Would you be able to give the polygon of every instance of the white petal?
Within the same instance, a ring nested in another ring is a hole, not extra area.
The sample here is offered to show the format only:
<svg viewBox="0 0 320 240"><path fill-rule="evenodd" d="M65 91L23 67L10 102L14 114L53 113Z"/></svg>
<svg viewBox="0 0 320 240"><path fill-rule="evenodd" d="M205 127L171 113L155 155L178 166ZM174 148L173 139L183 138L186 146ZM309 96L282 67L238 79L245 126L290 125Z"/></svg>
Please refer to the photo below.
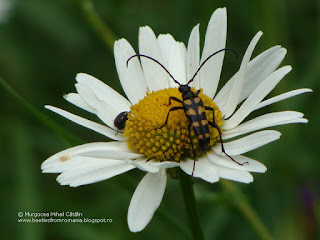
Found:
<svg viewBox="0 0 320 240"><path fill-rule="evenodd" d="M96 109L95 109L87 104L80 96L79 94L75 93L71 93L64 95L64 98L69 102L73 104L78 107L83 109L94 114L98 114L97 113Z"/></svg>
<svg viewBox="0 0 320 240"><path fill-rule="evenodd" d="M89 151L84 153L78 154L85 157L100 158L107 159L111 159L125 160L129 159L136 159L145 155L131 152L126 152L122 151L120 152L117 150L95 150L93 151Z"/></svg>
<svg viewBox="0 0 320 240"><path fill-rule="evenodd" d="M180 42L175 41L175 39L169 34L161 34L158 38L158 43L161 50L164 61L164 64L167 69L176 80L181 84L186 84L186 49L184 44ZM170 77L169 82L170 87L176 87L178 86Z"/></svg>
<svg viewBox="0 0 320 240"><path fill-rule="evenodd" d="M254 110L256 110L274 103L277 102L281 101L285 99L290 98L297 95L308 92L312 92L312 90L310 89L298 89L296 90L290 91L279 95L268 99L263 101L258 104Z"/></svg>
<svg viewBox="0 0 320 240"><path fill-rule="evenodd" d="M115 62L119 78L123 89L126 95L129 99L133 105L139 102L138 101L146 96L147 89L147 85L139 60L137 57L131 59L127 67L127 60L132 56L136 54L134 50L128 41L124 39L121 39L115 42L114 47Z"/></svg>
<svg viewBox="0 0 320 240"><path fill-rule="evenodd" d="M134 232L138 232L144 229L150 221L161 202L163 197L167 181L166 170L161 170L157 173L150 173L146 174L139 184L134 193L129 206L128 213L128 223L130 231Z"/></svg>
<svg viewBox="0 0 320 240"><path fill-rule="evenodd" d="M231 89L230 92L229 98L227 100L227 104L225 108L224 117L227 118L231 116L236 108L239 102L241 91L243 87L244 80L246 77L248 65L253 51L258 41L262 35L262 33L260 30L255 36L250 43L242 60L242 62L239 70L235 77L235 79Z"/></svg>
<svg viewBox="0 0 320 240"><path fill-rule="evenodd" d="M171 168L175 167L179 167L180 165L179 163L175 162L166 161L162 162L157 162L152 160L148 163L152 166L163 169Z"/></svg>
<svg viewBox="0 0 320 240"><path fill-rule="evenodd" d="M239 100L239 103L249 96L256 87L260 85L260 83L268 77L280 64L285 56L287 51L279 46L275 46L260 54L249 62L246 77L243 83L243 86ZM214 101L219 107L220 111L225 112L226 103L227 103L226 99L228 99L233 85L236 78L237 72L222 88L214 99Z"/></svg>
<svg viewBox="0 0 320 240"><path fill-rule="evenodd" d="M199 28L199 24L193 28L193 29L190 35L188 43L187 52L187 80L190 80L198 69L200 62L200 39ZM191 84L190 82L190 86L195 87L195 89L200 89L200 84L199 75L198 73Z"/></svg>
<svg viewBox="0 0 320 240"><path fill-rule="evenodd" d="M159 170L159 168L151 165L148 161L149 160L145 158L141 158L141 159L132 160L128 159L127 162L133 165L139 169L143 171L154 173L158 172Z"/></svg>
<svg viewBox="0 0 320 240"><path fill-rule="evenodd" d="M201 63L205 61L206 58L215 52L224 48L226 43L227 23L227 19L226 8L219 8L213 13L209 21L205 37L205 41L201 59ZM200 72L200 86L203 90L205 94L212 98L215 94L218 84L220 77L224 56L224 52L221 52L215 56L207 62L205 64L202 68Z"/></svg>
<svg viewBox="0 0 320 240"><path fill-rule="evenodd" d="M107 85L98 79L88 74L82 73L78 73L76 77L77 82L85 85L92 90L98 99L106 102L110 105L115 105L121 110L126 110L130 109L131 103L124 97Z"/></svg>
<svg viewBox="0 0 320 240"><path fill-rule="evenodd" d="M273 126L281 125L285 124L294 123L300 123L298 122L304 123L305 119L302 118L303 114L299 112L291 111L285 111L281 112L269 113L255 118L239 125L231 130L225 131L222 134L222 139L227 139L242 135L247 133L266 128Z"/></svg>
<svg viewBox="0 0 320 240"><path fill-rule="evenodd" d="M70 187L75 187L88 184L94 183L105 180L135 168L136 167L130 164L121 162L123 163L115 165L114 166L100 167L98 169L92 170L84 169L84 172L81 172L81 176L79 173L79 170L67 171L61 174L57 179L58 182L62 185L70 185Z"/></svg>
<svg viewBox="0 0 320 240"><path fill-rule="evenodd" d="M245 153L260 147L267 144L280 138L281 134L280 132L273 130L267 130L263 131L257 132L239 139L228 142L227 142L223 144L226 152L230 155L237 155ZM221 144L219 143L212 148L215 153L217 154L221 154Z"/></svg>
<svg viewBox="0 0 320 240"><path fill-rule="evenodd" d="M226 168L224 167L220 167L219 170L219 176L226 179L235 181L245 183L249 183L253 182L253 177L249 172L245 171L238 170Z"/></svg>
<svg viewBox="0 0 320 240"><path fill-rule="evenodd" d="M103 150L108 150L129 151L126 147L126 143L116 142L101 143L91 143L78 146L62 151L48 158L41 166L43 172L50 173L63 173L56 178L58 182L63 185L69 185L73 187L96 182L104 180L135 168L135 166L127 163L123 160L107 159L86 157L80 156L84 153Z"/></svg>
<svg viewBox="0 0 320 240"><path fill-rule="evenodd" d="M103 125L97 123L78 116L61 109L51 106L46 105L45 108L46 108L70 120L80 125L90 129L99 133L112 139L121 141L125 141L125 138L121 135L123 134L117 134L118 132L114 130Z"/></svg>
<svg viewBox="0 0 320 240"><path fill-rule="evenodd" d="M211 162L220 166L221 166L232 169L240 170L252 172L259 172L263 173L268 169L263 164L253 159L241 155L233 156L234 160L235 160L239 163L232 161L229 157L225 156L221 156L213 152L208 152L210 153L207 153L208 158ZM239 165L242 164L244 165Z"/></svg>
<svg viewBox="0 0 320 240"><path fill-rule="evenodd" d="M114 127L113 122L119 113L125 111L130 111L131 103L125 98L107 85L102 82L96 78L87 74L79 73L76 77L78 84L75 85L82 99L90 106L96 109L100 118L107 124L112 127Z"/></svg>
<svg viewBox="0 0 320 240"><path fill-rule="evenodd" d="M308 119L302 118L296 118L298 119L294 119L282 122L281 125L295 123L308 123ZM279 123L278 125L280 125Z"/></svg>
<svg viewBox="0 0 320 240"><path fill-rule="evenodd" d="M147 58L141 57L140 59L143 69L148 88L149 91L157 91L168 87L168 80L173 81L168 78L168 74L165 71L160 65L153 61ZM146 26L139 29L139 50L140 54L146 55L155 59L164 65L164 59L161 52L157 39L154 33L150 27Z"/></svg>
<svg viewBox="0 0 320 240"><path fill-rule="evenodd" d="M75 179L79 178L84 175L90 172L104 168L117 166L125 163L126 162L121 160L105 159L98 159L78 156L74 156L69 162L61 163L65 169L57 178L57 181L61 183L62 182L66 183L68 181L70 182ZM53 171L53 164L49 164L45 167L51 168ZM57 168L58 164L56 164Z"/></svg>
<svg viewBox="0 0 320 240"><path fill-rule="evenodd" d="M180 166L183 171L190 175L193 173L193 177L197 177L202 179L208 182L213 183L219 181L219 175L216 167L210 162L209 163L208 159L204 156L195 161L191 160L193 159L188 159L184 161L180 162Z"/></svg>
<svg viewBox="0 0 320 240"><path fill-rule="evenodd" d="M291 71L291 67L289 66L284 66L273 73L262 82L252 93L244 102L241 106L236 112L230 119L226 120L223 126L223 129L228 130L233 128L240 124L255 108L273 89L285 75Z"/></svg>
<svg viewBox="0 0 320 240"><path fill-rule="evenodd" d="M65 154L58 158L55 155L46 160L41 166L43 174L44 173L61 173L75 170L84 169L84 172L86 172L90 169L93 169L116 165L124 163L126 161L121 160L107 159L89 158L76 155L69 155Z"/></svg>
<svg viewBox="0 0 320 240"><path fill-rule="evenodd" d="M79 94L86 103L90 106L95 108L96 114L102 121L110 127L114 129L117 129L114 125L114 120L119 113L122 112L117 106L112 106L105 101L103 100L99 100L94 92L89 88L85 85L78 82L75 86ZM127 111L129 110L124 110Z"/></svg>
<svg viewBox="0 0 320 240"><path fill-rule="evenodd" d="M88 161L90 162L89 158L83 157L75 160L75 157L79 156L86 153L91 152L104 150L108 150L122 152L128 152L132 151L127 148L127 144L124 142L99 142L97 143L89 143L81 145L67 149L55 154L43 162L41 166L42 170L48 170L56 172L62 172L67 170L71 168L75 168L79 163L84 164ZM95 159L96 162L101 162L100 159Z"/></svg>

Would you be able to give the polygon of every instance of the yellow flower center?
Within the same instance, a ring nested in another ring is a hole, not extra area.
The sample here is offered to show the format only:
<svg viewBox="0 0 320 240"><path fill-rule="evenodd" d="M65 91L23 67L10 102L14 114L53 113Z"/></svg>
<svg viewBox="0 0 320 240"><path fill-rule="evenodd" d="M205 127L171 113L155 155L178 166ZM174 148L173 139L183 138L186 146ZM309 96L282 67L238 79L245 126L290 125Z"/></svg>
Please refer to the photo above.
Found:
<svg viewBox="0 0 320 240"><path fill-rule="evenodd" d="M192 143L196 155L202 154L197 138L192 128L189 136L188 128L189 122L183 110L179 109L170 112L167 124L163 126L167 118L170 108L183 105L181 103L172 100L169 106L169 97L175 97L182 100L182 96L177 88L170 88L146 94L147 96L131 107L131 111L128 115L125 128L124 135L127 139L127 143L129 148L138 153L146 155L148 159L156 159L159 161L174 161L178 162L187 157L193 158ZM209 97L202 93L202 89L198 96L202 99L204 106L208 106L214 109L215 122L220 128L223 123L222 114L214 102ZM211 146L220 139L217 129L209 126L210 141L209 146ZM213 121L213 111L206 110L207 121ZM193 87L192 92L197 92Z"/></svg>

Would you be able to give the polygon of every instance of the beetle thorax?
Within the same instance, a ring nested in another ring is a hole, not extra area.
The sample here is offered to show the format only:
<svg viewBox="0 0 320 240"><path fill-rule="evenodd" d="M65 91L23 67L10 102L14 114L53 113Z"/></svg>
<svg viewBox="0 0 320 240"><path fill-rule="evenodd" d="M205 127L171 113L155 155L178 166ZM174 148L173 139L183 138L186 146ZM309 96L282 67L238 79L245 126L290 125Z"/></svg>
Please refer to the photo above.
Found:
<svg viewBox="0 0 320 240"><path fill-rule="evenodd" d="M183 100L184 99L189 99L195 97L195 93L192 91L190 86L186 85L180 85L179 90L179 92L181 92Z"/></svg>

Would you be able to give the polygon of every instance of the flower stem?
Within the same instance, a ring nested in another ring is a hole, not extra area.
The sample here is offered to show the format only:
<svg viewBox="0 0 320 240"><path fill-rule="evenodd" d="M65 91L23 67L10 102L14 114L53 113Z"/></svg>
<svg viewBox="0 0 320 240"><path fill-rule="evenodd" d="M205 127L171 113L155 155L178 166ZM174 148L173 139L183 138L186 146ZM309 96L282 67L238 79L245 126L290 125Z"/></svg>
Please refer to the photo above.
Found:
<svg viewBox="0 0 320 240"><path fill-rule="evenodd" d="M79 138L75 136L66 129L58 124L29 102L24 98L23 98L21 94L13 88L10 84L0 77L0 86L3 86L7 93L8 93L14 98L34 117L43 124L50 129L69 145L74 146L74 145L78 145L83 142L79 139Z"/></svg>
<svg viewBox="0 0 320 240"><path fill-rule="evenodd" d="M200 224L198 212L196 206L195 194L194 193L193 184L191 176L190 176L186 174L180 169L179 170L179 176L180 184L182 191L188 217L189 222L193 238L196 240L203 240L205 239Z"/></svg>
<svg viewBox="0 0 320 240"><path fill-rule="evenodd" d="M91 1L89 0L83 0L79 1L75 1L79 3L80 3L80 7L84 14L84 16L87 22L91 25L94 30L101 38L105 44L108 49L112 52L113 52L113 46L116 39L116 38L114 34L109 27L105 24L101 18L95 10L93 5Z"/></svg>
<svg viewBox="0 0 320 240"><path fill-rule="evenodd" d="M252 226L256 233L260 238L262 240L271 240L273 239L271 235L254 210L250 205L245 197L242 193L242 192L237 189L232 182L225 180L220 180L221 184L224 189L224 190L233 203L244 216Z"/></svg>

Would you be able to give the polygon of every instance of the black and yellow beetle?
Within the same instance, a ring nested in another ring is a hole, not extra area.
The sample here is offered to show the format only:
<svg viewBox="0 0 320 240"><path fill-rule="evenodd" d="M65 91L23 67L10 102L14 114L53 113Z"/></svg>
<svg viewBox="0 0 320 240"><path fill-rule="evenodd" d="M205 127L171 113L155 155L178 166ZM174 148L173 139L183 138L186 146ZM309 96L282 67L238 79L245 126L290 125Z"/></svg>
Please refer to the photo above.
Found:
<svg viewBox="0 0 320 240"><path fill-rule="evenodd" d="M178 110L183 110L189 122L188 129L189 135L191 139L191 127L198 140L200 149L203 151L209 150L210 146L209 147L210 140L209 125L217 129L220 137L222 152L231 159L231 160L240 165L248 164L248 162L240 163L235 160L229 155L226 152L224 148L221 131L219 127L215 122L214 117L214 109L208 106L204 106L202 101L199 96L200 90L194 93L189 85L194 79L202 67L210 58L219 53L223 51L230 50L236 54L234 50L230 49L224 48L212 54L206 58L199 67L191 79L185 84L180 84L171 74L160 62L153 58L149 56L141 54L137 54L130 57L127 61L127 67L129 61L134 57L144 57L149 59L155 62L160 65L179 86L178 90L182 95L182 101L174 96L169 97L169 106L172 100L178 102L182 104L182 106L178 106L172 107L169 111L165 122L159 129L163 127L167 124L169 118L170 112ZM206 114L204 110L213 111L213 121L208 121ZM194 160L196 160L196 156L193 144L191 144L194 156Z"/></svg>

